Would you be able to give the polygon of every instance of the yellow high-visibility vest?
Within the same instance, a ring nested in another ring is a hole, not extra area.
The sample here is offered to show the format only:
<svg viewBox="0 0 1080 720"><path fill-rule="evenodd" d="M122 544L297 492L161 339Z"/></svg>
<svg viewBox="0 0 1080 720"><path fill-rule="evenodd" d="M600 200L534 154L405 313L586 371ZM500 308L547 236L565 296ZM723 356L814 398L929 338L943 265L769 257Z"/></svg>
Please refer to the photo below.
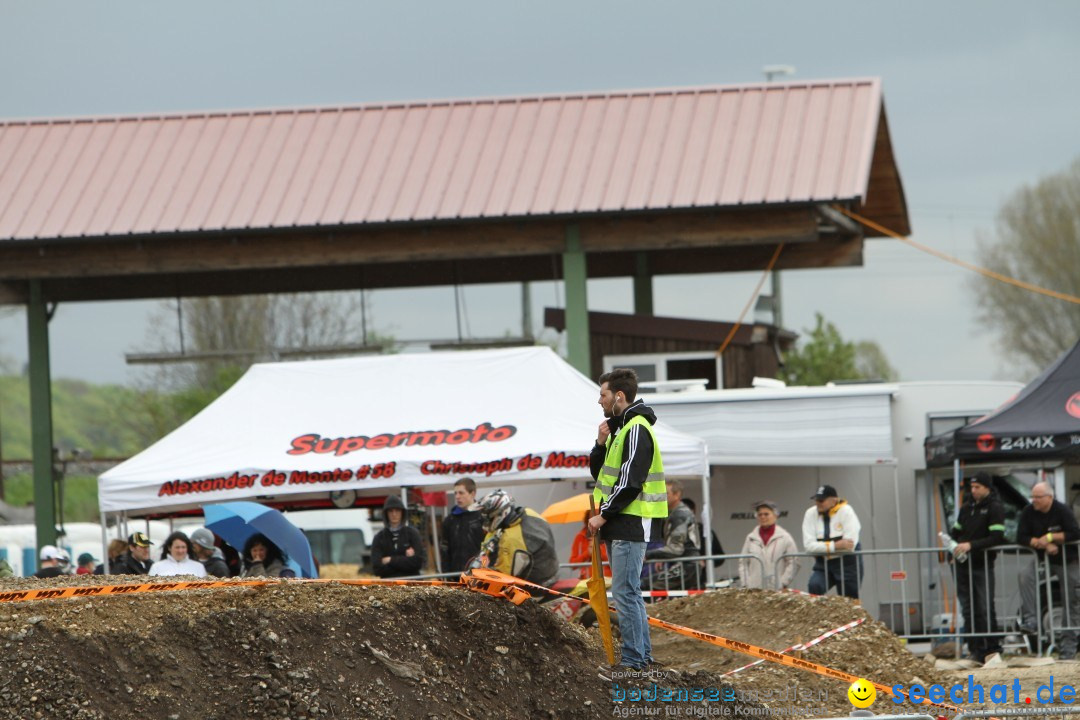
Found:
<svg viewBox="0 0 1080 720"><path fill-rule="evenodd" d="M620 512L646 518L664 518L668 516L666 484L659 444L651 425L643 416L636 415L614 435L607 438L604 464L598 476L594 492L594 497L598 506L609 497L618 479L622 463L624 442L631 428L639 425L650 434L653 442L653 455L647 478L638 497Z"/></svg>

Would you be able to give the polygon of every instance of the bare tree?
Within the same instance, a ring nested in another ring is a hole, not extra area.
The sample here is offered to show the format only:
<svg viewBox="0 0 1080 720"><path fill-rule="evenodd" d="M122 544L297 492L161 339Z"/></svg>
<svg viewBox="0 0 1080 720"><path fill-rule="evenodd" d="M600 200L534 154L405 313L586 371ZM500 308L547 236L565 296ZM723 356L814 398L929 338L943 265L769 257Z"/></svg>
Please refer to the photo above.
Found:
<svg viewBox="0 0 1080 720"><path fill-rule="evenodd" d="M1013 194L999 209L993 236L979 238L978 260L986 269L1054 291L1080 297L1080 159L1076 159L1066 171L1043 178L1033 187L1025 186ZM979 321L999 337L1001 350L1010 362L1026 372L1041 370L1074 345L1080 336L1080 305L1039 294L979 275L971 283L979 303Z"/></svg>
<svg viewBox="0 0 1080 720"><path fill-rule="evenodd" d="M164 363L153 366L137 383L138 398L132 422L154 437L160 437L190 418L231 386L253 362L272 360L282 351L377 343L393 349L393 337L371 331L370 302L364 303L360 292L200 298L164 302L157 310L148 342L162 351L198 355L198 361Z"/></svg>
<svg viewBox="0 0 1080 720"><path fill-rule="evenodd" d="M223 373L234 379L253 362L275 359L277 351L363 343L367 325L360 293L318 293L312 294L266 295L183 299L178 312L176 301L163 302L155 320L152 343L170 350L203 355L202 359L197 362L164 364L156 373L156 385L173 388L213 388L221 383Z"/></svg>

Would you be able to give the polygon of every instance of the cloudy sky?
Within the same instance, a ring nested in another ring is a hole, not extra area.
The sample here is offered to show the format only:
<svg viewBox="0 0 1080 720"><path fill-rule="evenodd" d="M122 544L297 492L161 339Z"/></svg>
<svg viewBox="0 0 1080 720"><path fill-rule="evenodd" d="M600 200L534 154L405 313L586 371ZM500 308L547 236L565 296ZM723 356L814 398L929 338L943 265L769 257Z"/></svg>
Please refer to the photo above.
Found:
<svg viewBox="0 0 1080 720"><path fill-rule="evenodd" d="M765 64L792 64L796 78L882 77L888 119L916 240L972 261L978 235L992 232L996 208L1013 190L1066 167L1080 152L1080 98L1075 77L1080 65L1080 2L1017 2L733 2L685 0L676 3L612 2L367 2L193 1L170 4L114 1L73 3L0 1L0 117L40 117L287 106L751 82L760 81ZM871 240L863 268L797 271L784 274L785 324L797 330L812 326L815 311L836 324L847 339L878 341L904 380L1025 379L1009 366L1010 351L977 323L970 274L891 240ZM124 383L133 378L123 353L148 350L154 302L62 304L50 325L54 376ZM656 314L723 320L735 319L757 280L756 274L657 278ZM405 339L455 336L452 288L374 292L373 307L378 329ZM474 337L491 337L521 328L516 286L467 288L468 329ZM26 357L25 316L19 309L0 310L0 353L20 368ZM630 312L633 300L628 279L590 282L590 309ZM536 319L563 296L555 283L536 283L533 290Z"/></svg>

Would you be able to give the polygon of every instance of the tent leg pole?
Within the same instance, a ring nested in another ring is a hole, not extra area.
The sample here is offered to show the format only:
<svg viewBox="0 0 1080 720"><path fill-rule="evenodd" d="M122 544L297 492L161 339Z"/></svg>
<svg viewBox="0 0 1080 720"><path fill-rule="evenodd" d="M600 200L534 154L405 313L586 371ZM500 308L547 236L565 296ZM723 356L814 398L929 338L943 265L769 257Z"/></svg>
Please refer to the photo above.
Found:
<svg viewBox="0 0 1080 720"><path fill-rule="evenodd" d="M702 540L703 550L702 555L711 555L711 509L710 492L710 477L707 473L702 476L702 490L703 506L701 520L702 518ZM711 587L715 581L715 571L713 562L709 559L706 563L706 576L707 586Z"/></svg>
<svg viewBox="0 0 1080 720"><path fill-rule="evenodd" d="M104 573L108 575L110 570L109 563L108 548L107 525L107 519L105 511L100 511L101 536L102 542L102 562L105 567Z"/></svg>
<svg viewBox="0 0 1080 720"><path fill-rule="evenodd" d="M961 502L960 492L961 478L960 459L954 459L954 476L953 480L954 498L954 506L953 519L955 523L958 518Z"/></svg>
<svg viewBox="0 0 1080 720"><path fill-rule="evenodd" d="M429 511L431 521L432 539L432 553L434 557L436 573L441 575L442 571L436 514L433 506Z"/></svg>

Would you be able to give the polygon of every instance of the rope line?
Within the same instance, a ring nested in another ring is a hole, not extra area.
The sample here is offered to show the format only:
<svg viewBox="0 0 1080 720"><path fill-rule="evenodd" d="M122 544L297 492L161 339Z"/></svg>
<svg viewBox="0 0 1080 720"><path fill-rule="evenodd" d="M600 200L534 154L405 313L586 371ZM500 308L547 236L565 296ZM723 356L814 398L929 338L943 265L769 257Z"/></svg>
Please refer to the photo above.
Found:
<svg viewBox="0 0 1080 720"><path fill-rule="evenodd" d="M776 248L768 264L764 270L755 288L735 323L724 340L717 352L718 356L722 355L741 326L745 317L751 306L757 298L766 279L768 277L777 261L784 247L785 243L781 242Z"/></svg>
<svg viewBox="0 0 1080 720"><path fill-rule="evenodd" d="M864 225L888 236L901 241L921 251L958 266L990 278L1022 289L1053 298L1080 305L1080 298L1070 294L1052 290L993 271L957 258L901 235L867 218L861 216L838 205L832 207L839 212Z"/></svg>

